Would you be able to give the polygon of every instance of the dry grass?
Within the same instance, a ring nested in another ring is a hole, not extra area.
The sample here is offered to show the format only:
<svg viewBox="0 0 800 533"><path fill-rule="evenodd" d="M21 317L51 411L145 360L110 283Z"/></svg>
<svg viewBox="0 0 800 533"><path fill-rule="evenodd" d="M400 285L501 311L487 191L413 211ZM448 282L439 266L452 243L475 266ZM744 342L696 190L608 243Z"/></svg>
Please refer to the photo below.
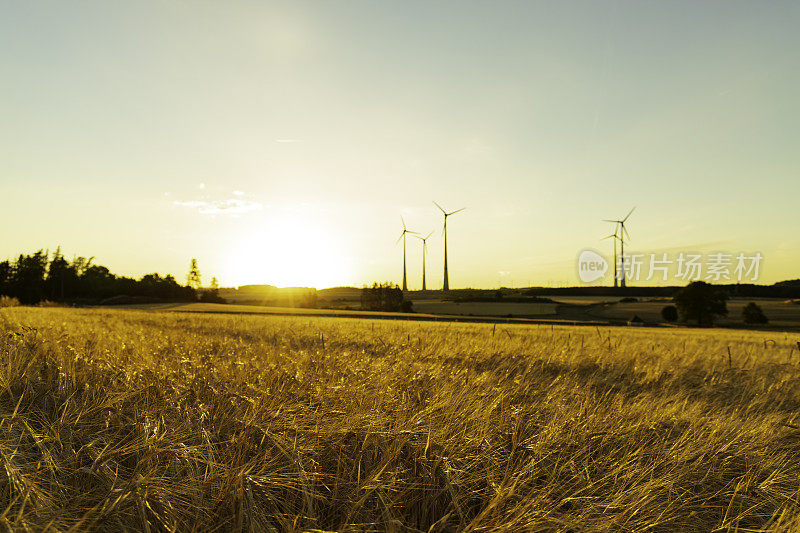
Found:
<svg viewBox="0 0 800 533"><path fill-rule="evenodd" d="M10 297L5 295L0 295L0 308L5 307L15 307L21 305L18 299L14 297Z"/></svg>
<svg viewBox="0 0 800 533"><path fill-rule="evenodd" d="M800 402L800 371L795 340L784 335L737 332L436 324L325 318L239 316L45 308L7 308L0 312L0 524L11 530L186 531L272 531L321 530L384 531L787 531L800 529L800 422L794 421Z"/></svg>

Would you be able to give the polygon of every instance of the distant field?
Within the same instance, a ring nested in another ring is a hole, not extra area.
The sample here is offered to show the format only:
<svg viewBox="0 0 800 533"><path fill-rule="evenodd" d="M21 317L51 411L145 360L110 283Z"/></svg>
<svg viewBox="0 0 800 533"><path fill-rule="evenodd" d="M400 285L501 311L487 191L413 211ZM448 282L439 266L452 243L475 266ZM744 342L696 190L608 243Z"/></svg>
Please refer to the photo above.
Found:
<svg viewBox="0 0 800 533"><path fill-rule="evenodd" d="M729 312L728 317L718 320L719 325L733 325L738 326L743 325L742 316L742 309L748 302L754 302L761 306L765 314L769 318L771 326L780 327L800 327L800 305L787 302L783 299L768 299L746 298L729 300L727 305ZM658 322L662 321L660 313L662 308L667 305L672 305L669 301L619 303L605 307L592 309L591 314L598 317L627 320L636 315L649 322Z"/></svg>
<svg viewBox="0 0 800 533"><path fill-rule="evenodd" d="M556 305L544 303L515 303L493 302L455 302L436 300L414 300L414 308L416 312L431 314L489 316L505 316L509 315L520 316L551 315L555 313Z"/></svg>
<svg viewBox="0 0 800 533"><path fill-rule="evenodd" d="M550 295L542 295L560 303L579 305L588 305L606 302L616 302L623 298L623 296L572 296ZM650 297L641 297L640 300L648 300L653 299Z"/></svg>
<svg viewBox="0 0 800 533"><path fill-rule="evenodd" d="M798 531L800 520L800 359L794 334L715 329L578 327L468 324L233 314L196 314L117 309L0 308L0 520L8 531L420 531Z"/></svg>
<svg viewBox="0 0 800 533"><path fill-rule="evenodd" d="M245 313L287 315L308 315L353 317L418 318L433 318L450 316L505 317L510 314L518 317L523 316L552 315L557 307L553 304L480 303L460 303L436 301L416 301L414 305L415 312L410 314L352 310L318 309L230 304L188 303L138 304L115 307L120 308L146 310L179 311L216 313Z"/></svg>
<svg viewBox="0 0 800 533"><path fill-rule="evenodd" d="M139 304L117 307L124 307L128 309L173 311L183 311L217 313L242 313L288 315L318 315L322 316L331 315L354 316L379 316L396 317L404 314L367 311L359 311L328 309L321 309L294 307L285 307L233 304L198 303L172 303L150 304Z"/></svg>
<svg viewBox="0 0 800 533"><path fill-rule="evenodd" d="M449 318L478 319L483 317L489 320L511 317L548 321L586 322L594 324L599 321L626 322L636 315L650 323L663 323L660 310L667 305L671 305L671 301L662 298L628 303L609 303L605 305L591 304L576 297L569 303L574 307L559 308L558 304L494 302L456 302L437 300L414 300L414 313L408 314L352 310L318 309L231 304L185 303L143 304L120 306L130 309L175 311L315 316L330 316L396 319L400 318L426 320L445 320ZM768 327L776 329L800 330L800 306L781 299L733 299L728 302L729 317L718 321L718 325L728 327L744 327L741 315L744 306L751 301L758 303L770 320ZM568 303L565 299L559 303Z"/></svg>
<svg viewBox="0 0 800 533"><path fill-rule="evenodd" d="M505 317L509 312L515 313L529 312L530 315L539 314L547 314L548 309L555 309L555 305L547 304L523 304L519 307L514 307L515 304L500 304L495 309L494 304L478 304L474 306L444 302L433 303L430 307L424 305L413 313L404 313L333 309L322 309L229 304L198 303L177 303L137 304L112 307L119 309L178 312L224 313L241 314L286 315L329 317L402 319L420 320L435 319L444 320L471 316L475 318L484 317L488 319L496 317ZM466 305L463 309L460 305Z"/></svg>
<svg viewBox="0 0 800 533"><path fill-rule="evenodd" d="M629 303L610 302L606 305L579 297L560 299L561 304L571 304L567 307L545 303L481 302L457 302L438 300L414 300L414 313L409 314L337 309L320 309L232 304L186 303L143 304L120 306L128 309L222 313L270 314L275 315L324 316L358 318L417 319L421 320L476 319L484 318L488 321L513 317L520 319L595 323L599 322L626 322L636 315L649 323L664 323L660 315L662 307L673 304L669 299L659 298ZM792 330L800 330L800 306L781 299L733 299L728 302L729 316L718 321L718 326L731 327L744 327L741 315L744 306L752 300L760 305L769 319L768 328Z"/></svg>

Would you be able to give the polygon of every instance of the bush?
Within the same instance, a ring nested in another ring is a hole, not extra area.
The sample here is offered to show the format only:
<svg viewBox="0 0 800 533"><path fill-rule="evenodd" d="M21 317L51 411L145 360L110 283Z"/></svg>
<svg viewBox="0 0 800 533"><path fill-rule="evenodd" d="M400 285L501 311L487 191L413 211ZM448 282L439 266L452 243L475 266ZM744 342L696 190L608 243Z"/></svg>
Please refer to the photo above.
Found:
<svg viewBox="0 0 800 533"><path fill-rule="evenodd" d="M217 303L226 304L227 300L219 295L217 289L210 289L208 290L201 291L199 301L205 303Z"/></svg>
<svg viewBox="0 0 800 533"><path fill-rule="evenodd" d="M764 324L768 323L768 319L760 306L753 302L750 302L743 308L742 315L745 324Z"/></svg>
<svg viewBox="0 0 800 533"><path fill-rule="evenodd" d="M36 305L38 307L67 307L69 306L64 303L59 302L55 302L48 300L41 300L43 301L39 301Z"/></svg>
<svg viewBox="0 0 800 533"><path fill-rule="evenodd" d="M0 308L5 307L15 307L20 305L20 301L16 298L3 295L4 296L0 296Z"/></svg>
<svg viewBox="0 0 800 533"><path fill-rule="evenodd" d="M705 326L713 325L715 317L728 315L727 303L728 296L726 292L708 283L701 281L695 281L678 291L673 298L681 317L685 321L696 320L698 325Z"/></svg>
<svg viewBox="0 0 800 533"><path fill-rule="evenodd" d="M661 313L662 318L666 321L671 323L678 321L678 311L675 305L669 305L662 308Z"/></svg>

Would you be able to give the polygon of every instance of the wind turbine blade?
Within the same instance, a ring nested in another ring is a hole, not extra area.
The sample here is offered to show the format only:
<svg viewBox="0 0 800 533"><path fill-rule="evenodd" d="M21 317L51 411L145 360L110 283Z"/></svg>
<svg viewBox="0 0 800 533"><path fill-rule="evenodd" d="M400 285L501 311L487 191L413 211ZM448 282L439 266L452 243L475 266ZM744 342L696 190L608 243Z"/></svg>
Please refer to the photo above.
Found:
<svg viewBox="0 0 800 533"><path fill-rule="evenodd" d="M400 236L397 240L395 244L398 244L405 234L405 232L400 235Z"/></svg>
<svg viewBox="0 0 800 533"><path fill-rule="evenodd" d="M601 240L606 240L610 238L617 238L616 232L615 234L610 235L606 237L601 238Z"/></svg>
<svg viewBox="0 0 800 533"><path fill-rule="evenodd" d="M425 238L426 241L434 232L432 230Z"/></svg>
<svg viewBox="0 0 800 533"><path fill-rule="evenodd" d="M622 229L625 235L629 240L630 238L630 236L627 230L624 225L622 225Z"/></svg>
<svg viewBox="0 0 800 533"><path fill-rule="evenodd" d="M634 206L627 215L620 221L624 223L632 213L635 210L636 206Z"/></svg>
<svg viewBox="0 0 800 533"><path fill-rule="evenodd" d="M402 215L400 216L404 231L406 230L406 227L403 216Z"/></svg>
<svg viewBox="0 0 800 533"><path fill-rule="evenodd" d="M419 235L419 233L414 231L409 230L405 230L406 233L414 234L415 235Z"/></svg>
<svg viewBox="0 0 800 533"><path fill-rule="evenodd" d="M460 209L459 209L450 213L448 213L448 216L455 214L467 208L462 208Z"/></svg>
<svg viewBox="0 0 800 533"><path fill-rule="evenodd" d="M433 202L444 214L445 212L445 216L447 214L445 210L437 203L435 201Z"/></svg>
<svg viewBox="0 0 800 533"><path fill-rule="evenodd" d="M601 221L612 223L618 223L621 221L615 220L604 219Z"/></svg>

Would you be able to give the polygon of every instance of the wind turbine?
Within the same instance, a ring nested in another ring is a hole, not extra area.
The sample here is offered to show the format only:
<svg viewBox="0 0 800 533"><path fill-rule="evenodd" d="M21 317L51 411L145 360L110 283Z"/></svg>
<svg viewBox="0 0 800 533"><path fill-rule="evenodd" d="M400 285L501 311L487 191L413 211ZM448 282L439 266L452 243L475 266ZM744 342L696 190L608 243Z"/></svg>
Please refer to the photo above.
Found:
<svg viewBox="0 0 800 533"><path fill-rule="evenodd" d="M403 241L403 278L402 289L404 292L407 291L406 259L406 234L410 233L415 235L418 233L407 229L403 218L401 215L401 221L403 226L403 230L399 238L397 239L396 244L402 239Z"/></svg>
<svg viewBox="0 0 800 533"><path fill-rule="evenodd" d="M427 240L434 232L430 232L427 236L423 238L418 235L414 235L422 241L423 247L422 252L423 250L422 257L423 261L422 266L422 290L426 292L426 258Z"/></svg>
<svg viewBox="0 0 800 533"><path fill-rule="evenodd" d="M443 291L449 291L448 265L447 260L447 217L464 210L466 208L462 208L455 211L449 213L444 210L439 204L434 201L433 203L441 210L444 216L443 235L444 233L444 272Z"/></svg>
<svg viewBox="0 0 800 533"><path fill-rule="evenodd" d="M615 223L615 235L617 234L617 230L619 230L619 234L618 238L620 242L620 255L621 259L620 272L620 287L626 287L625 268L625 260L624 251L625 237L630 238L627 230L625 227L625 223L636 207L633 207L623 219L619 220L612 220L604 219L605 222ZM616 269L616 263L615 265L615 271Z"/></svg>
<svg viewBox="0 0 800 533"><path fill-rule="evenodd" d="M622 240L618 234L618 225L615 225L614 233L600 240L605 240L610 238L614 238L614 253L613 257L614 265L614 287L616 288L618 285L618 272L619 272L617 264L617 242Z"/></svg>

